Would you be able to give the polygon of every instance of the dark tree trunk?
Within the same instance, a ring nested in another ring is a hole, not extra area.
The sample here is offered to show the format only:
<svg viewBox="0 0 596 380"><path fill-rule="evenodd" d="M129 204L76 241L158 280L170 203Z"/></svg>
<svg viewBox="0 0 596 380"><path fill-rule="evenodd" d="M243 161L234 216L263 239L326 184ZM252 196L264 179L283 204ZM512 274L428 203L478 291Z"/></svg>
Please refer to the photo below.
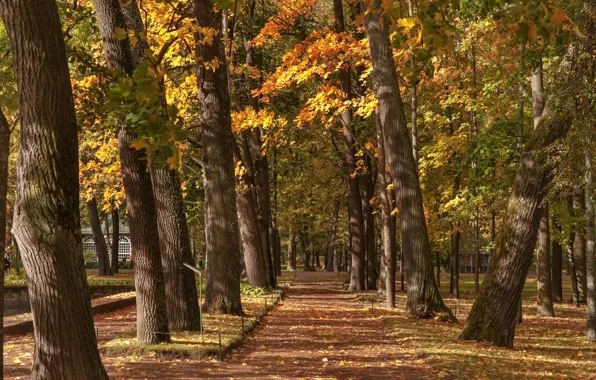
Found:
<svg viewBox="0 0 596 380"><path fill-rule="evenodd" d="M109 379L100 358L95 337L81 244L79 204L78 131L64 41L56 1L35 1L25 2L8 0L0 3L0 14L10 40L19 95L21 141L17 169L17 189L12 230L17 242L26 273L34 330L35 341L31 379ZM2 127L1 134L6 135Z"/></svg>
<svg viewBox="0 0 596 380"><path fill-rule="evenodd" d="M351 240L350 247L351 264L350 277L350 284L348 290L353 291L363 290L365 287L365 261L363 217L362 202L358 177L354 176L356 167L356 159L354 145L354 139L351 131L352 125L352 115L350 111L346 109L340 116L344 140L344 162L347 172L347 176L349 203L349 211L350 223L349 227ZM345 27L343 13L343 5L341 0L334 0L335 30L339 33L345 32ZM340 70L341 89L346 95L347 100L351 98L351 80L349 68Z"/></svg>
<svg viewBox="0 0 596 380"><path fill-rule="evenodd" d="M228 90L228 73L224 45L218 33L210 43L203 43L204 34L198 32L197 39L198 85L202 139L205 198L206 240L206 253L209 259L209 273L205 298L205 310L220 313L239 315L243 314L240 296L240 236L236 206L235 180L233 154L234 137L231 128L230 100ZM219 31L222 26L222 11L215 13L213 3L208 0L194 0L194 10L199 27L212 28ZM215 59L220 63L214 71L204 66Z"/></svg>
<svg viewBox="0 0 596 380"><path fill-rule="evenodd" d="M588 144L585 150L585 198L586 220L586 254L587 290L586 298L587 308L587 331L586 336L589 341L596 341L596 335L596 267L595 246L594 237L594 204L592 198L592 188L593 184L592 171L592 147L591 130L588 139Z"/></svg>
<svg viewBox="0 0 596 380"><path fill-rule="evenodd" d="M110 263L109 262L108 249L101 226L97 204L95 197L88 201L87 202L87 207L90 224L93 233L99 268L98 273L99 276L108 276L112 275Z"/></svg>
<svg viewBox="0 0 596 380"><path fill-rule="evenodd" d="M296 271L296 237L293 229L290 229L288 241L288 255L287 266L286 270L288 271L292 271L292 272Z"/></svg>
<svg viewBox="0 0 596 380"><path fill-rule="evenodd" d="M459 299L459 254L460 236L459 225L455 225L455 230L451 236L451 252L453 280L452 281L453 283L451 292L453 299Z"/></svg>
<svg viewBox="0 0 596 380"><path fill-rule="evenodd" d="M313 270L316 270L316 268L320 267L320 252L315 250L313 250L314 257Z"/></svg>
<svg viewBox="0 0 596 380"><path fill-rule="evenodd" d="M277 179L277 151L274 146L273 151L272 183L273 189L273 215L271 225L272 236L273 246L273 257L275 272L276 276L281 276L281 247L279 239L279 230L277 222L278 206Z"/></svg>
<svg viewBox="0 0 596 380"><path fill-rule="evenodd" d="M8 167L10 151L10 142L11 128L0 107L0 257L0 310L4 310L4 255L6 243L5 239L6 235L6 208L8 185ZM3 374L4 373L3 356L4 333L3 332L4 324L3 317L0 321L0 379L4 379Z"/></svg>
<svg viewBox="0 0 596 380"><path fill-rule="evenodd" d="M537 264L538 268L537 281L537 316L554 317L551 283L550 246L550 238L549 211L548 204L546 204L543 211L540 222L536 249L537 253Z"/></svg>
<svg viewBox="0 0 596 380"><path fill-rule="evenodd" d="M476 298L460 337L464 339L484 340L500 346L512 347L515 330L517 313L527 273L532 261L539 224L543 211L542 202L548 186L552 178L553 162L547 159L546 149L566 134L571 122L565 118L560 119L555 111L545 116L531 138L520 158L520 165L509 201L502 231L479 293Z"/></svg>
<svg viewBox="0 0 596 380"><path fill-rule="evenodd" d="M437 287L432 264L432 258L423 207L422 198L416 166L413 155L398 82L398 73L395 66L389 36L389 21L385 15L381 16L381 0L373 0L372 9L368 9L368 1L362 1L365 17L364 22L369 42L373 72L373 79L376 96L379 101L378 110L383 130L386 156L391 171L400 217L400 227L402 238L402 250L407 254L408 268L408 296L406 310L409 314L420 317L430 317L437 313L445 314L447 319L455 319L444 303Z"/></svg>
<svg viewBox="0 0 596 380"><path fill-rule="evenodd" d="M475 294L478 294L480 287L479 275L480 273L480 244L479 239L480 239L478 215L478 208L476 208L475 213L473 220L474 234L474 286Z"/></svg>
<svg viewBox="0 0 596 380"><path fill-rule="evenodd" d="M573 252L575 264L575 268L578 287L579 297L580 303L584 303L586 300L586 241L582 233L579 228L576 228L573 244ZM572 193L573 207L575 216L579 218L583 217L585 213L585 202L584 189L580 187L574 187Z"/></svg>
<svg viewBox="0 0 596 380"><path fill-rule="evenodd" d="M123 182L127 200L128 218L131 235L131 249L134 254L135 270L134 270L137 299L137 340L141 343L158 343L170 340L167 315L166 297L157 222L157 214L150 176L147 166L147 154L145 150L138 150L131 147L134 136L122 122L118 138L118 143L121 162ZM120 40L116 38L117 28L126 29L125 19L119 2L115 0L94 0L93 2L104 47L104 53L108 65L112 68L121 70L131 76L135 68L135 64L128 39Z"/></svg>
<svg viewBox="0 0 596 380"><path fill-rule="evenodd" d="M303 253L304 255L304 266L303 270L307 272L310 268L309 269L310 261L310 252L308 248L307 247L307 242L304 240L308 237L307 235L305 239L305 234L301 231L299 231L299 236Z"/></svg>
<svg viewBox="0 0 596 380"><path fill-rule="evenodd" d="M337 222L338 216L339 214L340 202L336 200L334 207L332 217L332 224L329 235L330 235L329 244L326 257L326 261L325 265L328 272L334 272L334 261L336 240Z"/></svg>
<svg viewBox="0 0 596 380"><path fill-rule="evenodd" d="M200 319L197 290L194 273L182 264L186 263L195 266L191 250L189 233L185 213L181 187L178 172L167 168L151 167L152 188L157 210L157 218L163 275L165 280L166 303L168 315L169 329L198 330L200 326Z"/></svg>
<svg viewBox="0 0 596 380"><path fill-rule="evenodd" d="M119 225L119 209L115 208L111 210L112 220L112 230L113 228L112 234L111 265L113 273L118 273L118 267L119 243L120 234Z"/></svg>
<svg viewBox="0 0 596 380"><path fill-rule="evenodd" d="M269 284L265 265L265 256L258 227L258 221L256 213L256 203L253 197L253 192L248 188L246 176L236 176L237 186L236 200L239 225L241 236L242 249L248 284L254 287L265 287Z"/></svg>
<svg viewBox="0 0 596 380"><path fill-rule="evenodd" d="M552 296L554 302L559 302L563 301L562 280L563 258L563 250L561 244L557 241L553 241L552 244L551 283L552 287Z"/></svg>
<svg viewBox="0 0 596 380"><path fill-rule="evenodd" d="M369 201L374 197L375 182L373 178L377 175L373 169L370 158L366 156L365 160L367 167L367 172L365 176L365 187L363 203L363 210L365 217L365 240L366 262L366 290L376 290L377 274L376 269L377 263L376 256L377 256L374 219L373 208Z"/></svg>
<svg viewBox="0 0 596 380"><path fill-rule="evenodd" d="M436 276L437 274L437 286L439 287L441 286L440 277L440 268L441 270L440 261L440 255L438 249L435 253L436 261L436 265L437 271Z"/></svg>

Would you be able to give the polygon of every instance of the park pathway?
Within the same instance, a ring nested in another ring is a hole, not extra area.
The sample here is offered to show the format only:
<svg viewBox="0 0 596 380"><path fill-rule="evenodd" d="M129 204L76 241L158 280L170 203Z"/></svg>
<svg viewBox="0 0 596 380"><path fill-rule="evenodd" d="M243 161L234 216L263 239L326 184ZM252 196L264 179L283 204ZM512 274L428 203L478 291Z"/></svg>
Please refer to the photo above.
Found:
<svg viewBox="0 0 596 380"><path fill-rule="evenodd" d="M383 327L381 320L372 312L368 303L364 307L362 302L355 299L354 295L341 290L335 273L319 272L298 272L281 305L270 312L261 325L247 340L244 345L227 357L223 363L215 363L211 366L197 366L194 378L235 379L275 378L286 379L403 379L434 378L430 374L408 366L415 360L399 351L399 345Z"/></svg>

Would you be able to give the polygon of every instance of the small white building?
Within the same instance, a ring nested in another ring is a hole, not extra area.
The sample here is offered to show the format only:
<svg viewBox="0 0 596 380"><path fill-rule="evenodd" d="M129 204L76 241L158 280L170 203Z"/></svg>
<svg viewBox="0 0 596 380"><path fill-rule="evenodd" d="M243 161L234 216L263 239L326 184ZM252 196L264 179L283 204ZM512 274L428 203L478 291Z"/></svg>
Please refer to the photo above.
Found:
<svg viewBox="0 0 596 380"><path fill-rule="evenodd" d="M132 250L130 236L130 231L128 227L120 223L119 228L118 261L129 261L132 254ZM93 253L97 255L96 247L93 232L90 226L86 226L81 229L83 253L86 254ZM111 215L106 222L102 223L102 231L108 247L108 252L111 256L111 247L113 228Z"/></svg>

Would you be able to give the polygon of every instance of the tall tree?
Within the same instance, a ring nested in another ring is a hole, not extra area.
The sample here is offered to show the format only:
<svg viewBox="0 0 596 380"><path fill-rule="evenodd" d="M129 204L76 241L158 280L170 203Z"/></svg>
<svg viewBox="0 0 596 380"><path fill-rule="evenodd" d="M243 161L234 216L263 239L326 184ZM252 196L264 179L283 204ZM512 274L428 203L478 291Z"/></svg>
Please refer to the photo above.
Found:
<svg viewBox="0 0 596 380"><path fill-rule="evenodd" d="M408 295L406 309L409 314L421 317L428 317L438 313L445 314L447 318L452 319L453 315L443 301L436 284L432 262L432 257L423 207L421 191L407 126L398 80L398 76L389 39L389 22L381 6L382 0L362 1L363 12L365 15L364 22L369 42L373 72L374 89L378 100L378 110L383 130L386 157L391 170L397 204L400 216L400 228L402 236L402 249L408 257L407 289ZM371 3L370 10L367 3Z"/></svg>
<svg viewBox="0 0 596 380"><path fill-rule="evenodd" d="M331 221L331 227L329 233L329 243L327 251L325 266L328 272L334 272L334 259L336 248L337 223L340 206L340 202L336 201L334 205L333 210Z"/></svg>
<svg viewBox="0 0 596 380"><path fill-rule="evenodd" d="M127 200L128 220L131 233L131 248L135 255L135 285L137 297L137 340L143 343L157 343L170 340L167 315L166 297L157 221L157 211L151 183L151 176L147 167L147 154L145 149L137 150L131 146L135 135L124 122L120 122L120 129L118 137L118 145L121 162L123 182ZM100 32L102 37L105 57L108 64L111 68L122 71L131 77L135 68L135 61L128 38L117 39L117 30L126 30L125 20L120 3L116 0L94 0L93 2Z"/></svg>
<svg viewBox="0 0 596 380"><path fill-rule="evenodd" d="M222 26L222 12L215 9L213 3L208 0L195 0L193 4L195 17L202 30L196 37L197 45L196 54L198 70L197 76L202 130L202 140L205 200L205 220L206 252L209 262L209 272L205 303L205 309L217 313L241 315L242 311L240 296L240 234L237 216L233 152L234 138L231 127L230 100L228 89L228 72L225 52L221 34ZM207 66L214 61L218 62L217 67Z"/></svg>
<svg viewBox="0 0 596 380"><path fill-rule="evenodd" d="M0 310L4 310L4 260L6 229L6 216L7 206L6 208L8 185L8 167L9 161L11 128L1 108L0 110L0 256L1 254L0 262L2 270L0 274ZM0 358L0 379L3 379L4 367L3 355L4 337L3 330L4 326L2 317L0 321Z"/></svg>
<svg viewBox="0 0 596 380"><path fill-rule="evenodd" d="M35 345L31 379L109 379L100 358L95 338L80 237L78 151L77 125L65 47L56 1L21 2L8 0L0 3L0 14L9 36L17 81L20 108L21 144L17 167L17 188L13 232L18 243L27 277L34 329Z"/></svg>
<svg viewBox="0 0 596 380"><path fill-rule="evenodd" d="M113 208L111 212L112 228L112 236L111 259L111 267L114 274L118 273L119 252L120 226L119 216L119 212L118 208Z"/></svg>
<svg viewBox="0 0 596 380"><path fill-rule="evenodd" d="M586 241L584 235L584 233L578 225L576 228L573 243L573 251L579 298L579 302L582 303L586 301ZM584 189L579 186L574 186L572 190L572 200L574 215L578 218L582 218L585 213L585 200Z"/></svg>
<svg viewBox="0 0 596 380"><path fill-rule="evenodd" d="M350 284L348 289L352 291L363 290L365 287L365 258L363 217L362 202L358 177L354 175L356 168L356 158L354 146L355 142L352 132L352 115L351 110L347 109L341 113L340 118L344 143L344 162L347 172L347 177L349 204L349 225L351 240L350 248L351 256ZM345 26L343 12L343 5L341 0L334 0L335 29L337 33L341 33L345 32ZM350 99L352 93L349 66L340 70L341 89L345 94L346 99Z"/></svg>
<svg viewBox="0 0 596 380"><path fill-rule="evenodd" d="M592 172L593 168L592 157L592 132L590 128L588 134L587 145L585 149L585 197L586 219L586 249L587 291L586 296L587 310L587 331L586 335L588 340L592 341L596 341L596 265L594 233L594 203L592 198L593 186L593 176Z"/></svg>

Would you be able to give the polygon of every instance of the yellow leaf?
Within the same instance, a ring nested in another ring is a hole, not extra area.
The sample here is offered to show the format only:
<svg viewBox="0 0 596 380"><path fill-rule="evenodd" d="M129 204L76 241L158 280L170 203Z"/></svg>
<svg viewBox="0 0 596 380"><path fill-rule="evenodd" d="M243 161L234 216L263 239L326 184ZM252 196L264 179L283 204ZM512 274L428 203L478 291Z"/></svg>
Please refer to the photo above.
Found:
<svg viewBox="0 0 596 380"><path fill-rule="evenodd" d="M139 150L146 148L148 145L146 141L140 140L135 140L129 145L133 148Z"/></svg>

